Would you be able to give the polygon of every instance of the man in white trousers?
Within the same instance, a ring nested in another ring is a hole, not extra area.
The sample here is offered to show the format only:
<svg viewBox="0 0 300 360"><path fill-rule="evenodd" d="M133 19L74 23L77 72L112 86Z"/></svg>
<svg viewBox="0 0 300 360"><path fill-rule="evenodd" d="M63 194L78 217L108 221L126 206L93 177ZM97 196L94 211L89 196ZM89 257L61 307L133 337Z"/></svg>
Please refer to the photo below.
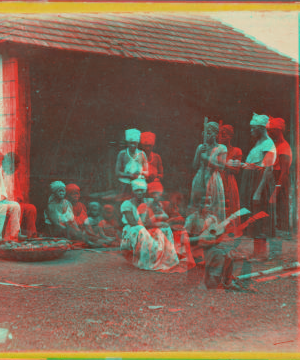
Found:
<svg viewBox="0 0 300 360"><path fill-rule="evenodd" d="M2 172L2 166L0 169L0 236L2 239L7 241L12 240L18 240L19 236L20 228L20 224L21 210L20 205L16 202L7 200L7 192L4 183Z"/></svg>

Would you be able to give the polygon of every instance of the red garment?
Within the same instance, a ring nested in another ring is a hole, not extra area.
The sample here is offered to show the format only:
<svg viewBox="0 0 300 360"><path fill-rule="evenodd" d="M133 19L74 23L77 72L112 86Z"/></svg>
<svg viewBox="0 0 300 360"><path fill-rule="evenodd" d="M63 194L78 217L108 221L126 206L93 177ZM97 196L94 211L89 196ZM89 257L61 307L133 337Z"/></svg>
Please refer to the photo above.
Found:
<svg viewBox="0 0 300 360"><path fill-rule="evenodd" d="M221 172L221 175L223 182L225 197L225 205L226 217L228 217L232 214L239 210L240 210L240 203L239 192L235 176L234 174L225 170ZM242 157L242 150L236 147L232 147L228 149L226 163L230 160L237 160L241 161ZM239 218L235 222L235 226L238 226L240 222Z"/></svg>
<svg viewBox="0 0 300 360"><path fill-rule="evenodd" d="M37 211L35 206L31 204L24 203L20 203L21 211L21 231L23 235L27 235L27 237L31 237L37 233L36 229L36 225Z"/></svg>
<svg viewBox="0 0 300 360"><path fill-rule="evenodd" d="M155 180L157 177L160 181L163 177L163 169L161 157L157 153L151 152L151 154L147 160L148 162L148 176L149 182L151 182Z"/></svg>
<svg viewBox="0 0 300 360"><path fill-rule="evenodd" d="M82 227L84 222L87 218L87 210L84 204L80 202L77 202L77 204L73 205L73 211L75 219L76 222L79 227Z"/></svg>

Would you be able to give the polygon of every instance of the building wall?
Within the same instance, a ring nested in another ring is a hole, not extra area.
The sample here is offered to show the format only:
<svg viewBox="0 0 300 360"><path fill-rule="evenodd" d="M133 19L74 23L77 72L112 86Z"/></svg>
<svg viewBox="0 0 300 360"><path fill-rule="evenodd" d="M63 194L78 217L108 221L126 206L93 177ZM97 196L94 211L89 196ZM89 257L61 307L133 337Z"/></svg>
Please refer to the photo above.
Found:
<svg viewBox="0 0 300 360"><path fill-rule="evenodd" d="M84 193L104 191L116 185L113 174L115 162L118 153L122 148L125 128L136 127L143 131L154 131L158 137L155 149L162 157L165 172L164 185L167 190L181 190L189 193L193 176L193 172L191 166L196 148L201 141L204 115L215 121L222 120L224 124L232 124L235 128L235 136L232 144L241 148L245 158L251 147L251 141L249 135L249 124L253 111L287 119L287 140L289 136L289 119L291 115L290 95L292 83L287 77L221 69L210 69L197 66L105 57L54 51L44 51L31 60L32 135L31 150L31 176L35 185L31 192L35 199L46 199L48 185L52 180L61 179L67 182L75 182L82 186Z"/></svg>

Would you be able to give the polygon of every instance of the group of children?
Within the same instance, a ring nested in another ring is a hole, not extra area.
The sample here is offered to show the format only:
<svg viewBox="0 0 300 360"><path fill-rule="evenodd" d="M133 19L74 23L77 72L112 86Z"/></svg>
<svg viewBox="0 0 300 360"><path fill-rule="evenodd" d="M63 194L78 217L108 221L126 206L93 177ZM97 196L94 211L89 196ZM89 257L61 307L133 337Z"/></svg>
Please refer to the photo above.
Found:
<svg viewBox="0 0 300 360"><path fill-rule="evenodd" d="M47 208L44 213L45 219L50 235L56 237L63 237L74 240L82 241L91 247L112 247L120 245L121 237L121 227L119 223L113 206L107 204L102 207L99 202L93 202L89 203L88 208L80 201L80 188L74 184L65 185L62 181L56 181L50 184L51 195L50 195Z"/></svg>

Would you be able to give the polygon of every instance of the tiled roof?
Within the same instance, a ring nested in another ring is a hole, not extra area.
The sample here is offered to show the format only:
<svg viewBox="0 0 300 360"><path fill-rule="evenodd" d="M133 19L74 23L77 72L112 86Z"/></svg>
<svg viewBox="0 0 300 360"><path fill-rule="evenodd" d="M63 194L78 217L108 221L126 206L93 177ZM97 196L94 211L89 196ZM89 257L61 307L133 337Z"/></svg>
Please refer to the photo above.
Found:
<svg viewBox="0 0 300 360"><path fill-rule="evenodd" d="M211 67L223 67L295 75L298 65L288 58L275 52L247 37L243 34L224 24L207 16L201 16L197 14L157 13L107 13L103 14L70 14L8 15L0 15L0 42L4 41L48 47L132 58L187 63Z"/></svg>

